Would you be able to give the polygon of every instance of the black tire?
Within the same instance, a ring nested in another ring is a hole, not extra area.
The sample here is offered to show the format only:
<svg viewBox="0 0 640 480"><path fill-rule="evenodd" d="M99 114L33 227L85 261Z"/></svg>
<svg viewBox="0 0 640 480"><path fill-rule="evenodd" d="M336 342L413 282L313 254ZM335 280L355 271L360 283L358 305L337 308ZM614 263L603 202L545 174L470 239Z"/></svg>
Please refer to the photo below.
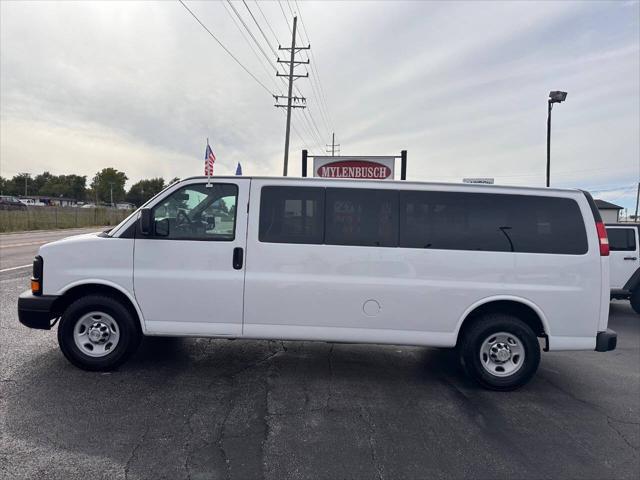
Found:
<svg viewBox="0 0 640 480"><path fill-rule="evenodd" d="M633 310L638 314L640 314L640 286L637 286L631 294L630 299L630 304Z"/></svg>
<svg viewBox="0 0 640 480"><path fill-rule="evenodd" d="M136 351L142 336L137 320L124 305L112 297L103 295L88 295L75 301L68 306L64 312L58 326L58 340L60 348L67 359L75 366L88 371L107 371L115 369L124 362ZM109 321L114 320L113 330L118 332L118 340L113 349L98 357L91 356L85 353L79 348L74 339L76 324L90 312L100 312L106 314L105 318L110 317Z"/></svg>
<svg viewBox="0 0 640 480"><path fill-rule="evenodd" d="M467 374L482 386L488 389L502 391L514 390L526 384L536 372L540 361L540 347L535 332L525 323L513 315L495 313L485 315L478 319L464 332L460 345L460 354L462 363ZM519 366L513 367L518 369L508 376L497 376L491 373L484 367L481 358L481 350L483 342L498 332L505 332L516 337L520 342L524 350L524 359Z"/></svg>

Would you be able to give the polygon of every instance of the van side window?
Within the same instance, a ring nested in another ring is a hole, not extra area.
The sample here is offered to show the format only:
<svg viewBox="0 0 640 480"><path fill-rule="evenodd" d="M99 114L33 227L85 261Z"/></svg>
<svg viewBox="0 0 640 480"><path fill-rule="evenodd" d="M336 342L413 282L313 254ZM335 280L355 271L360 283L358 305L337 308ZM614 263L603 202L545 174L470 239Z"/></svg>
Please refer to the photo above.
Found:
<svg viewBox="0 0 640 480"><path fill-rule="evenodd" d="M264 186L261 192L259 238L260 242L310 244L322 244L324 235L324 188L310 187L294 187Z"/></svg>
<svg viewBox="0 0 640 480"><path fill-rule="evenodd" d="M155 233L152 237L178 240L203 240L232 241L235 237L236 208L238 193L238 185L215 183L208 187L204 184L192 184L181 188L174 192L153 208L152 217Z"/></svg>
<svg viewBox="0 0 640 480"><path fill-rule="evenodd" d="M400 247L437 249L568 254L585 254L588 249L585 226L577 203L570 199L523 195L450 192L400 191Z"/></svg>
<svg viewBox="0 0 640 480"><path fill-rule="evenodd" d="M331 245L379 246L386 247L396 247L398 243L398 192L394 190L385 190L338 188L327 188L326 197L326 226L325 243Z"/></svg>
<svg viewBox="0 0 640 480"><path fill-rule="evenodd" d="M636 245L634 229L630 228L610 228L606 230L609 242L610 251L636 251Z"/></svg>

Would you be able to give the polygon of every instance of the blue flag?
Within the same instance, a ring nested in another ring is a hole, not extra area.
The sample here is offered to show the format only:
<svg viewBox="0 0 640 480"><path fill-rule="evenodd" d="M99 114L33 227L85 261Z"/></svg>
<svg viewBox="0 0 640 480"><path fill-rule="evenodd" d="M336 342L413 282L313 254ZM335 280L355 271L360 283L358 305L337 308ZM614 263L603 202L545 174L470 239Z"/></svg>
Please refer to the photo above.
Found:
<svg viewBox="0 0 640 480"><path fill-rule="evenodd" d="M242 168L240 162L238 162L235 174L237 176L241 176L242 174Z"/></svg>

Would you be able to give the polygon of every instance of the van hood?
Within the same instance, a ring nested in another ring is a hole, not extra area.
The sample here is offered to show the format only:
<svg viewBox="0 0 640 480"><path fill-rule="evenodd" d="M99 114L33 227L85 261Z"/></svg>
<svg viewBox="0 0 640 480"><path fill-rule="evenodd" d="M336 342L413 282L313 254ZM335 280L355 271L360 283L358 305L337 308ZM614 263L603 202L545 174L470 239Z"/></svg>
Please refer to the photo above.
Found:
<svg viewBox="0 0 640 480"><path fill-rule="evenodd" d="M96 241L97 239L101 239L102 232L98 231L94 232L76 235L74 235L53 241L40 246L39 251L39 255L49 250L59 248L59 247L66 248L73 248L71 244L76 244Z"/></svg>

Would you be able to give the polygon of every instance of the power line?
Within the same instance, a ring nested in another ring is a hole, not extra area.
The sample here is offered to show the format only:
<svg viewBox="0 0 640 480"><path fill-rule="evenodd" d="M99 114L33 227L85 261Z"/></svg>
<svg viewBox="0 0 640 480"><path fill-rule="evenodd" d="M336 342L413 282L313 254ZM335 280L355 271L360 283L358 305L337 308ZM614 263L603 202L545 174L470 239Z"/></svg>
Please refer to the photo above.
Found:
<svg viewBox="0 0 640 480"><path fill-rule="evenodd" d="M240 21L245 30L247 31L255 44L258 48L268 63L276 72L280 72L279 68L280 64L278 61L275 65L266 53L257 39L248 26L244 21L239 13L232 4L230 0L226 0L229 5L233 10L236 16ZM276 58L278 55L267 40L268 46L274 54ZM266 37L262 31L261 27L258 24L258 27L261 31L266 41ZM285 87L287 86L285 81L281 79ZM299 89L298 90L298 95L303 96ZM251 16L257 24L255 17ZM286 73L286 70L283 71Z"/></svg>
<svg viewBox="0 0 640 480"><path fill-rule="evenodd" d="M313 75L317 81L318 89L321 95L319 96L321 107L324 107L326 118L328 121L329 130L333 130L333 122L329 112L328 105L318 70L318 62L312 49L310 52L312 61L310 65ZM297 10L300 17L302 29L306 37L306 41L310 44L310 37L299 6L297 0L295 0Z"/></svg>
<svg viewBox="0 0 640 480"><path fill-rule="evenodd" d="M291 34L292 32L290 24L289 26L289 21L287 16L283 8L280 0L277 0L281 11L285 20L285 22L290 32Z"/></svg>
<svg viewBox="0 0 640 480"><path fill-rule="evenodd" d="M277 59L278 55L271 45L265 34L249 7L245 0L242 0L243 3L250 15L266 42L273 54Z"/></svg>
<svg viewBox="0 0 640 480"><path fill-rule="evenodd" d="M266 91L272 96L272 93L248 68L243 65L233 53L209 30L202 22L186 5L183 0L178 0L183 7L188 11L207 33L220 45L227 54L231 56L238 65L248 74Z"/></svg>
<svg viewBox="0 0 640 480"><path fill-rule="evenodd" d="M272 63L268 56L264 50L261 45L246 24L239 13L233 5L231 1L227 0L228 5L230 6L233 11L253 40L256 45L267 61L269 63L273 66L275 70L278 70Z"/></svg>
<svg viewBox="0 0 640 480"><path fill-rule="evenodd" d="M232 13L227 6L226 3L222 2L223 7L231 19L245 41L258 61L260 65L270 79L274 85L277 93L280 89L272 74L265 65L264 60L258 53L253 45Z"/></svg>
<svg viewBox="0 0 640 480"><path fill-rule="evenodd" d="M265 59L271 67L275 69L276 72L280 72L279 66L288 62L278 59L275 65L272 62L247 24L243 20L239 12L234 7L229 0L226 1L232 9L236 16L240 21L245 30L251 37L254 43L260 50ZM274 57L278 57L278 56L257 19L249 7L247 3L243 0L244 5L267 45L274 55ZM295 102L305 102L304 96L297 86L295 87L300 97L292 97ZM276 77L281 80L286 88L287 84L283 77L280 73L276 73ZM281 98L288 98L283 95L275 95L276 101ZM313 129L310 125L309 130L311 134L311 139L314 139ZM304 106L298 105L292 105L292 108L304 108Z"/></svg>
<svg viewBox="0 0 640 480"><path fill-rule="evenodd" d="M254 1L266 23L269 29L274 37L275 41L275 42L278 46L280 43L270 23L266 17L261 7L260 8L259 0L254 0Z"/></svg>
<svg viewBox="0 0 640 480"><path fill-rule="evenodd" d="M322 98L322 93L315 93L314 80L309 74L309 70L306 70L307 76L310 77L312 88L317 98L321 119L324 123L328 134L331 130L326 119L323 111ZM282 5L282 1L278 0L279 7L289 31L293 34L292 30L289 24L289 18ZM294 16L293 10L288 0L285 0L290 13ZM321 139L323 135L318 128L314 118L315 129ZM300 39L302 43L305 43L301 32L297 30L296 34ZM294 87L298 95L302 97L304 96L296 84ZM310 63L309 56L307 53L307 61L303 63ZM309 109L309 117L313 118L313 114ZM320 92L320 86L318 83L318 92ZM320 145L322 145L324 141L320 140ZM313 65L311 65L312 71L314 71ZM309 39L307 33L307 44Z"/></svg>
<svg viewBox="0 0 640 480"><path fill-rule="evenodd" d="M319 137L321 145L323 144L324 140L322 140L323 137L311 113L310 108L308 108L309 114L310 117L314 127Z"/></svg>
<svg viewBox="0 0 640 480"><path fill-rule="evenodd" d="M225 46L184 2L183 0L178 0L183 7L187 10L200 25L244 71L266 91L268 92L270 96L273 96L272 91L261 81ZM262 54L266 59L269 65L277 71L277 67L270 61L268 57L246 25L242 20L238 13L230 2L228 2L244 26L260 49ZM241 33L246 42L248 43L252 51L260 61L260 65L264 67L260 58L234 19L234 23ZM315 142L310 143L303 139L298 130L293 125L293 130L303 143L310 145ZM227 14L231 15L228 9Z"/></svg>
<svg viewBox="0 0 640 480"><path fill-rule="evenodd" d="M315 140L318 144L318 145L321 149L322 143L322 137L319 133L314 127L315 122L313 122L313 118L312 118L309 113L309 116L307 116L307 111L306 110L302 110L302 114L304 119L309 127L310 132L312 133L312 138L315 138Z"/></svg>

